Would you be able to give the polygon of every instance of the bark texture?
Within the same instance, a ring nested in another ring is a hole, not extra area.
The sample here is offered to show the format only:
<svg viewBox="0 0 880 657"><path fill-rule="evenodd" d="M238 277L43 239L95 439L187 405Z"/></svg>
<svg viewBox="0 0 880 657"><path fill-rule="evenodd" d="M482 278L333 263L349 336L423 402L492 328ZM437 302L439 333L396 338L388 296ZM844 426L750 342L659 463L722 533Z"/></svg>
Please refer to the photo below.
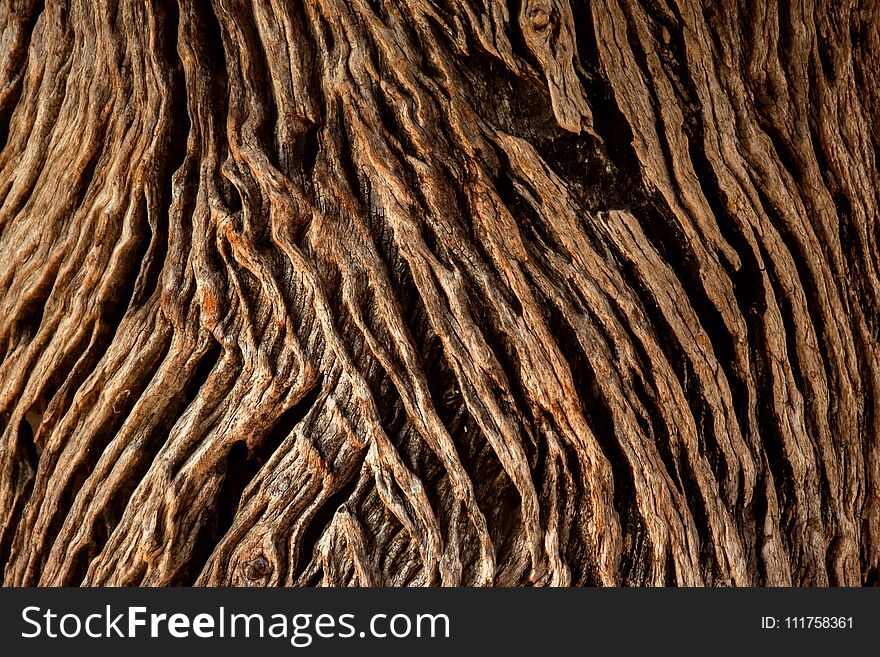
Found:
<svg viewBox="0 0 880 657"><path fill-rule="evenodd" d="M73 0L1 0L0 19L0 563L5 585L665 585L858 585L880 583L880 295L878 227L880 144L880 3L867 0Z"/></svg>

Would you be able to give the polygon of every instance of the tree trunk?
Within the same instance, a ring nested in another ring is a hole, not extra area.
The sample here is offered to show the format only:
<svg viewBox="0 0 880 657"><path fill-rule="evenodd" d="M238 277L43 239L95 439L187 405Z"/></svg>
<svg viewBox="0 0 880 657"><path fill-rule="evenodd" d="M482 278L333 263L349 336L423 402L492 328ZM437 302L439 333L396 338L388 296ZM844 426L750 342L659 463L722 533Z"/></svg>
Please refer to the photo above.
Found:
<svg viewBox="0 0 880 657"><path fill-rule="evenodd" d="M0 9L0 558L5 585L855 585L880 583L880 239L880 3L863 0L161 0L3 0Z"/></svg>

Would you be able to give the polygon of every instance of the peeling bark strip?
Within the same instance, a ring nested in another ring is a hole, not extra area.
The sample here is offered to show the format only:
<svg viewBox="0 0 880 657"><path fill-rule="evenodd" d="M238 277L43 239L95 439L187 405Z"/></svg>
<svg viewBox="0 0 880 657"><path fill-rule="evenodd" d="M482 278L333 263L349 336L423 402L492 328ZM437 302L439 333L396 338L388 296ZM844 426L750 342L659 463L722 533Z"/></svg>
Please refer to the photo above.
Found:
<svg viewBox="0 0 880 657"><path fill-rule="evenodd" d="M0 558L5 585L405 585L775 585L880 584L880 295L878 225L880 201L880 4L863 0L298 0L62 1L5 0L0 5Z"/></svg>

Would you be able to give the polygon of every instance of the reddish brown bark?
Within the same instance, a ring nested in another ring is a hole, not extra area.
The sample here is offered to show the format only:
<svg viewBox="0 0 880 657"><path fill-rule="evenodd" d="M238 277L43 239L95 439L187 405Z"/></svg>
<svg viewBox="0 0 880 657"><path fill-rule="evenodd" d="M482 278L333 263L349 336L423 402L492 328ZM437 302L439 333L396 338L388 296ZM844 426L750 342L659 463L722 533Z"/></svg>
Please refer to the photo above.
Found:
<svg viewBox="0 0 880 657"><path fill-rule="evenodd" d="M878 359L878 202L880 6L870 2L686 0L327 0L10 2L0 4L0 558L4 584L634 585L877 584L880 569L880 363Z"/></svg>

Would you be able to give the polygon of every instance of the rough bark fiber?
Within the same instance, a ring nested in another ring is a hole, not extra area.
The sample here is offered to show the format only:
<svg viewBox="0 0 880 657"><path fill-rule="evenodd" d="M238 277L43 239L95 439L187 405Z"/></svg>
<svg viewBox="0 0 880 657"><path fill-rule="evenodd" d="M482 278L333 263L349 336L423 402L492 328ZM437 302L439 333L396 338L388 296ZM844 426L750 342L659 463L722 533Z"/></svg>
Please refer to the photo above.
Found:
<svg viewBox="0 0 880 657"><path fill-rule="evenodd" d="M880 583L880 289L878 245L880 138L880 3L865 0L123 0L1 0L0 11L0 559L5 585L522 585L855 585Z"/></svg>

